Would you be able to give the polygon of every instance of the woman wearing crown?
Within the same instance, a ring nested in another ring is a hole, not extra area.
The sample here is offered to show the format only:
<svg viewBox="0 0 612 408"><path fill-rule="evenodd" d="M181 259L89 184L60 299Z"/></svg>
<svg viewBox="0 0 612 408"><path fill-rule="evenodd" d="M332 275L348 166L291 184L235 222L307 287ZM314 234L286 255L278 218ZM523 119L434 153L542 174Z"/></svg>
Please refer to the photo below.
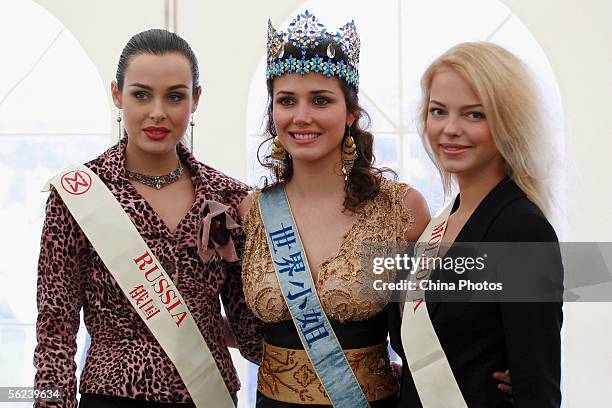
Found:
<svg viewBox="0 0 612 408"><path fill-rule="evenodd" d="M286 33L279 33L269 23L267 79L268 95L267 124L272 150L261 162L274 171L275 180L245 199L239 207L247 237L243 263L243 279L247 304L264 323L264 355L258 374L257 407L327 406L392 407L397 401L398 381L387 355L387 301L371 287L371 274L362 268L363 244L371 242L396 242L415 241L429 220L429 212L422 196L407 185L383 178L382 171L373 167L373 135L362 128L361 119L368 117L357 99L358 83L359 38L352 21L335 33L327 32L312 14L306 12L295 19Z"/></svg>

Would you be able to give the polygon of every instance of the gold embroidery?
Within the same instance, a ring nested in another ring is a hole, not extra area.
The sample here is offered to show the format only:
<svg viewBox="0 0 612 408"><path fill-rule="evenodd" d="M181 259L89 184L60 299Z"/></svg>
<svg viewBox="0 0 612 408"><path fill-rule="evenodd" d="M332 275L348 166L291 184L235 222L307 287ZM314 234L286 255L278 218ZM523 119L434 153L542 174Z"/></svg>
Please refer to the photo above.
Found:
<svg viewBox="0 0 612 408"><path fill-rule="evenodd" d="M269 398L279 401L290 403L323 404L328 405L330 402L321 383L318 378L305 351L281 348L264 343L264 355L258 374L258 391ZM398 380L394 371L390 365L387 353L387 343L371 347L344 351L347 360L368 401L375 401L386 398L397 393L399 389Z"/></svg>
<svg viewBox="0 0 612 408"><path fill-rule="evenodd" d="M308 365L304 364L292 375L296 380L302 387L306 387L312 383L317 377L314 371Z"/></svg>
<svg viewBox="0 0 612 408"><path fill-rule="evenodd" d="M331 318L342 322L364 320L374 316L384 308L387 302L384 293L375 291L371 284L372 276L365 276L360 261L363 257L362 244L373 242L403 242L406 232L413 228L414 218L412 210L404 207L403 200L410 187L405 184L383 180L379 194L372 200L364 204L357 212L357 220L342 239L339 249L335 254L321 263L316 287L324 310ZM253 199L253 205L245 218L244 227L246 235L245 251L243 257L243 276L245 296L248 304L257 316L265 322L272 323L291 319L290 314L284 302L269 253L266 235L259 213L258 198L259 192L255 192Z"/></svg>

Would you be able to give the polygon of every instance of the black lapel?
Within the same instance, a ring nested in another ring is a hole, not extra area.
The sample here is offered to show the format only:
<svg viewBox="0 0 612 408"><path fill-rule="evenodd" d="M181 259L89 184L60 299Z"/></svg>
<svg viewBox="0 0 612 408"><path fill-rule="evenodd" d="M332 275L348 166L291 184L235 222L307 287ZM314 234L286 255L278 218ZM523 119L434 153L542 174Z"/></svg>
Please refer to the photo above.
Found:
<svg viewBox="0 0 612 408"><path fill-rule="evenodd" d="M516 199L525 196L524 192L509 178L505 177L484 198L458 234L455 242L481 242L486 241L486 237L488 230L499 213L507 204ZM437 301L427 301L427 306L430 317L432 320L441 303ZM452 257L454 252L452 245L447 252L445 257ZM459 207L460 196L457 196L453 210ZM432 275L433 280L435 277L435 271Z"/></svg>

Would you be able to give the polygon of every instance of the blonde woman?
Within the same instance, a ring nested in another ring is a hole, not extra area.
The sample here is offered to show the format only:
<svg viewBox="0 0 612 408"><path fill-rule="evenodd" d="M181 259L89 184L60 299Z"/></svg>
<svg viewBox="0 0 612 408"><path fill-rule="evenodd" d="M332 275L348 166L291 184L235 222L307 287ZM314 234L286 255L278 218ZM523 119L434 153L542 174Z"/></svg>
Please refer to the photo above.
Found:
<svg viewBox="0 0 612 408"><path fill-rule="evenodd" d="M541 123L542 107L527 69L517 57L499 46L485 42L459 44L440 56L431 64L422 77L422 107L420 113L421 134L425 147L441 173L446 193L454 182L459 190L446 225L441 242L450 246L444 257L457 256L458 252L452 244L460 242L557 242L555 231L547 220L550 198L543 176L541 148L546 136ZM446 357L459 390L457 394L470 407L500 407L513 406L511 400L497 389L500 385L492 378L494 372L509 368L512 373L512 390L515 407L558 407L560 403L560 332L562 321L562 302L556 296L554 302L526 303L515 302L463 303L427 302L427 313ZM414 385L419 382L405 367L401 385L400 406L426 406L426 389ZM545 260L553 282L562 282L562 268L558 248L554 245ZM399 315L397 308L392 315L392 343L408 367L399 335ZM430 278L444 280L447 276L434 270Z"/></svg>

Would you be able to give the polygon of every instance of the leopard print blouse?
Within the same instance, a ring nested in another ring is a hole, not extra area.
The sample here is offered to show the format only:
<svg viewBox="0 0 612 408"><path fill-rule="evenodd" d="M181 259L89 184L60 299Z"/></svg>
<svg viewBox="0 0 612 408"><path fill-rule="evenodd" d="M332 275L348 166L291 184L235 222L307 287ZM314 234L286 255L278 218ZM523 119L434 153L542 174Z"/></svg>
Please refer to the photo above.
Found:
<svg viewBox="0 0 612 408"><path fill-rule="evenodd" d="M321 263L315 285L323 308L329 318L343 322L366 320L381 312L389 301L385 294L375 291L372 284L373 273L365 273L362 262L365 245L371 243L400 243L405 241L407 232L413 228L414 218L412 210L404 206L403 199L410 187L405 184L383 179L379 194L372 200L367 202L356 211L357 219L341 241L338 251ZM247 236L243 261L243 276L245 296L248 304L258 318L267 323L274 323L291 319L290 314L283 298L270 256L265 230L260 216L257 190L254 195L253 205L245 218L244 227Z"/></svg>
<svg viewBox="0 0 612 408"><path fill-rule="evenodd" d="M75 343L81 308L91 341L80 384L80 392L172 403L192 402L187 390L174 366L131 305L70 213L57 193L53 190L47 202L38 267L37 300L38 307L37 340L34 357L36 372L35 387L63 387L64 401L57 403L38 402L37 406L76 407ZM240 263L226 263L216 253L207 262L198 256L196 237L207 199L230 205L229 216L237 220L236 207L248 192L245 185L197 161L183 146L179 146L179 155L182 163L189 168L196 195L194 205L172 233L147 202L137 193L124 174L126 138L100 156L85 165L97 174L112 192L179 290L208 345L230 391L239 390L240 384L224 339L220 297L242 354L252 362L259 363L262 349L259 322L246 306L240 273ZM240 256L245 237L238 228L231 232Z"/></svg>

